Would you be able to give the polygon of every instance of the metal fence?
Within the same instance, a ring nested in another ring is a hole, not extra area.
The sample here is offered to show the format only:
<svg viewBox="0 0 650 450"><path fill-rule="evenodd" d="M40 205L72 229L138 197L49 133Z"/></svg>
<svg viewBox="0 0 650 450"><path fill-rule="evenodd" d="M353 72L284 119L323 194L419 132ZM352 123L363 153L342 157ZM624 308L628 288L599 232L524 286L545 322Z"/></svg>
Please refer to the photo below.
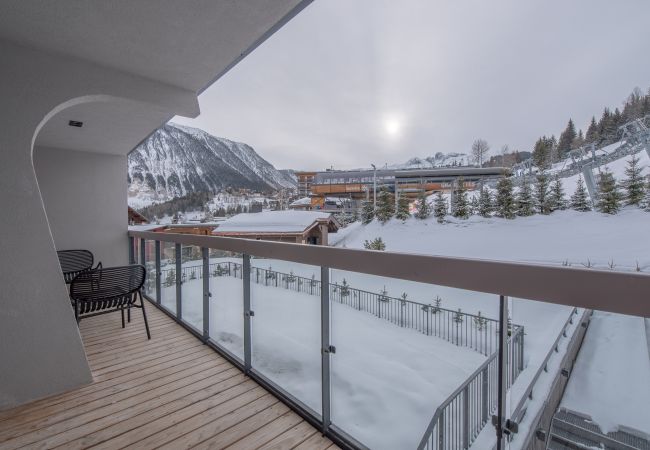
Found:
<svg viewBox="0 0 650 450"><path fill-rule="evenodd" d="M455 310L440 307L441 299L437 298L431 305L402 298L389 297L385 292L376 293L353 288L344 281L340 283L330 283L329 299L358 310L367 312L398 326L413 329L426 335L438 337L456 345L469 348L487 356L492 355L497 349L499 327L497 320L479 314L468 314L459 309ZM286 289L315 296L321 296L321 282L313 276L309 278L259 267L251 267L251 282L262 285ZM227 261L211 263L209 272L211 277L226 276L242 278L242 268L240 263ZM182 282L202 278L202 265L182 267L181 278ZM175 268L161 270L161 282L167 287L175 284ZM509 324L509 333L518 330L521 326ZM523 336L519 351L523 356Z"/></svg>
<svg viewBox="0 0 650 450"><path fill-rule="evenodd" d="M485 426L490 420L492 414L497 410L498 394L498 352L495 352L458 388L441 404L437 408L418 446L418 450L447 450L468 449ZM509 333L507 351L507 377L506 388L510 388L523 369L523 347L524 331L523 327L518 327Z"/></svg>

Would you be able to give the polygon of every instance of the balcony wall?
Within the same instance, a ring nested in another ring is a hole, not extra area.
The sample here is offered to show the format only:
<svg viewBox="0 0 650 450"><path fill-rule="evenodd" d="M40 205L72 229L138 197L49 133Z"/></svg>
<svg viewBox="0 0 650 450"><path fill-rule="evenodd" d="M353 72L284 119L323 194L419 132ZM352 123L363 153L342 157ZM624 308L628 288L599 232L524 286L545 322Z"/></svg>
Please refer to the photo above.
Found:
<svg viewBox="0 0 650 450"><path fill-rule="evenodd" d="M105 266L123 265L128 259L128 251L124 242L127 220L126 196L127 186L125 179L126 155L100 154L55 148L38 147L34 148L34 166L54 243L57 250L78 248L90 249Z"/></svg>

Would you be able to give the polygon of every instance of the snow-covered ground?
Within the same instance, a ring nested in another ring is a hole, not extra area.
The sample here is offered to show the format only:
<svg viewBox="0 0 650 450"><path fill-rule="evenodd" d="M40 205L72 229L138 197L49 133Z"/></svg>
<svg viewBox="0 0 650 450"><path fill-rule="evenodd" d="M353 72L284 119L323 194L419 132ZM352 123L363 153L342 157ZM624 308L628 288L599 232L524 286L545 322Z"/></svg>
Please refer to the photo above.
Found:
<svg viewBox="0 0 650 450"><path fill-rule="evenodd" d="M338 234L336 245L352 248L363 248L363 242L381 236L389 251L553 264L591 265L605 270L613 262L615 270L640 270L650 273L650 240L646 237L650 226L650 213L629 206L613 216L592 212L559 211L547 216L540 215L512 220L474 217L468 220L449 219L449 223L439 224L433 219L400 221L394 219L384 225L374 222L367 225L354 225ZM612 385L618 386L608 391L599 408L597 399L580 403L573 398L570 402L580 412L590 414L606 428L624 425L648 432L650 427L647 413L650 367L644 320L635 316L611 321L612 315L607 314L599 320L607 324L590 331L592 335L601 336L592 344L594 357L585 356L587 370L577 371L572 377L574 385L596 390ZM539 367L568 317L571 308L513 298L511 306L513 323L523 324L526 330L525 351L526 368L513 388L513 392L522 391ZM489 317L496 317L497 299L482 294L401 281L385 280L395 291L390 293L409 292L409 298L427 301L433 294L443 297L443 306L474 313L478 308ZM376 291L384 280L362 275L353 281ZM641 391L637 402L630 402L628 412L619 414L620 407L613 408ZM622 173L626 165L625 159L610 164L610 171ZM627 376L619 376L620 370L633 372ZM513 406L520 400L514 397L509 400ZM594 367L601 367L600 372L593 373ZM606 326L610 331L599 331ZM647 154L642 160L647 164ZM619 364L616 369L606 369Z"/></svg>
<svg viewBox="0 0 650 450"><path fill-rule="evenodd" d="M642 318L598 311L594 313L560 406L569 410L589 415L600 427L604 433L617 430L620 424L650 434L650 357L646 325Z"/></svg>
<svg viewBox="0 0 650 450"><path fill-rule="evenodd" d="M440 339L396 326L365 312L361 312L339 303L333 303L331 313L331 339L336 348L331 370L332 422L373 449L414 448L419 441L437 405L446 399L485 359L483 355ZM251 284L251 302L255 315L252 321L252 366L318 413L321 406L320 297L259 284ZM210 336L237 356L243 359L243 293L241 279L223 276L210 278L211 287ZM184 281L182 286L183 318L199 329L202 325L202 279ZM175 310L175 286L162 287L163 305ZM310 267L293 264L294 273L316 273L318 279L319 272ZM253 260L253 267L267 268L269 264L278 267L277 261ZM185 267L197 262L186 262Z"/></svg>

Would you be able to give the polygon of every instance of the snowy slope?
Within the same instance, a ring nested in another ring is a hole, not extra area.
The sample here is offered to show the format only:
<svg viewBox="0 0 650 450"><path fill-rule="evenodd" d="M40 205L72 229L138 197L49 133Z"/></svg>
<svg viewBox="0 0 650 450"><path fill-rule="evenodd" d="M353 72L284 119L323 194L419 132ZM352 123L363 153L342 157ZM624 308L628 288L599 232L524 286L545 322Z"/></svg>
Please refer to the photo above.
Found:
<svg viewBox="0 0 650 450"><path fill-rule="evenodd" d="M227 187L242 188L264 191L295 187L295 182L290 174L278 170L260 156L248 145L213 136L199 129L168 123L159 129L129 154L128 160L129 194L129 203L133 206L144 206L155 201L159 202L185 195L190 192L203 191L215 192Z"/></svg>
<svg viewBox="0 0 650 450"><path fill-rule="evenodd" d="M445 153L439 152L434 155L423 158L415 157L410 159L404 163L398 164L388 165L389 169L422 169L451 166L466 166L470 164L470 155L463 153L453 153L455 152Z"/></svg>

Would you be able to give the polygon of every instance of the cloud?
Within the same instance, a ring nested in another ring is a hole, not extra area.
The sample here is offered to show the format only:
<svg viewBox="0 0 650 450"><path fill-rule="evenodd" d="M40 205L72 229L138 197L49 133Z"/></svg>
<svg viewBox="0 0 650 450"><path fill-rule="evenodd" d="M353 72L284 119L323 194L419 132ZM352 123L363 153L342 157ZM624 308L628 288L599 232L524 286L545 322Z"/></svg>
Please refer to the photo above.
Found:
<svg viewBox="0 0 650 450"><path fill-rule="evenodd" d="M202 128L210 133L248 143L277 167L301 169L348 168L404 161L413 156L427 156L437 152L468 151L474 138L485 137L494 149L508 143L512 149L529 150L539 135L560 133L570 116L584 129L593 114L598 115L604 106L617 106L636 85L646 89L650 83L650 58L644 58L650 37L647 19L650 15L650 1L607 2L603 0L489 1L472 0L454 1L321 0L313 3L200 96L202 115L194 120L175 118L178 122ZM400 135L388 136L385 124L388 117L400 117Z"/></svg>

